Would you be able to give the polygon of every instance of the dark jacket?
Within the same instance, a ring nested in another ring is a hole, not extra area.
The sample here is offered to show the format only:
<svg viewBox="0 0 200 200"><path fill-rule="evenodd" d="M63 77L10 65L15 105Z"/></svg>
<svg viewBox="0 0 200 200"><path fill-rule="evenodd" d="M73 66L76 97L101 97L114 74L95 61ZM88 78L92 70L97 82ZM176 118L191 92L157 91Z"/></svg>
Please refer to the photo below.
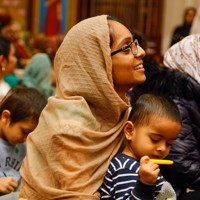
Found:
<svg viewBox="0 0 200 200"><path fill-rule="evenodd" d="M170 159L174 161L173 165L160 166L161 171L164 176L172 185L177 193L177 197L188 188L193 189L200 190L200 85L190 76L180 72L176 70L172 70L168 68L164 67L160 67L154 63L144 62L144 65L146 72L147 79L145 83L137 86L132 90L131 99L131 104L133 105L137 98L142 94L151 92L161 94L169 95L174 101L178 107L182 118L182 127L181 132L178 137L175 141L171 148L170 152L166 159Z"/></svg>

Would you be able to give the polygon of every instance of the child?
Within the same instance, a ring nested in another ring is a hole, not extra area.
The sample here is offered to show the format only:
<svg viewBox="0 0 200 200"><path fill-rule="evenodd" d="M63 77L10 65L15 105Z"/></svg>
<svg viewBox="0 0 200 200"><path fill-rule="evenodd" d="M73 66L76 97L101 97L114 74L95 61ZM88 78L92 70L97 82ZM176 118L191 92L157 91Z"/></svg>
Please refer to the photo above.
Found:
<svg viewBox="0 0 200 200"><path fill-rule="evenodd" d="M26 149L25 142L27 135L35 129L38 123L39 117L43 109L47 102L42 94L37 90L33 88L29 88L24 86L16 86L10 90L0 103L0 159L0 196L9 193L13 192L19 189L20 182L20 178L19 169L26 153Z"/></svg>
<svg viewBox="0 0 200 200"><path fill-rule="evenodd" d="M137 101L133 107L130 116L130 121L125 122L124 132L127 142L126 146L122 153L117 155L113 159L107 171L101 190L101 199L127 199L148 200L157 199L164 200L168 198L175 199L175 193L170 184L166 182L160 173L159 166L150 161L150 159L163 159L168 155L170 148L180 131L181 127L181 120L179 112L176 106L172 100L165 96L149 94L143 94Z"/></svg>

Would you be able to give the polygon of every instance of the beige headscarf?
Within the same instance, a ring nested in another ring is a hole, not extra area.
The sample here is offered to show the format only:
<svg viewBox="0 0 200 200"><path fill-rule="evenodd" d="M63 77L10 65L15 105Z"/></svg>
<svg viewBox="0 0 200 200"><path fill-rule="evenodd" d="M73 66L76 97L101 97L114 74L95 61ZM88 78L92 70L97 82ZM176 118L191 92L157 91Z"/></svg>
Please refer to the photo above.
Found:
<svg viewBox="0 0 200 200"><path fill-rule="evenodd" d="M79 200L95 200L99 199L99 194L97 191L101 185L107 168L111 159L117 152L121 146L123 139L122 129L125 121L127 120L129 112L129 104L126 100L122 100L114 90L112 76L112 66L109 30L106 14L84 20L72 28L67 34L56 55L54 64L57 81L57 89L55 97L50 97L47 105L43 111L36 129L28 136L27 143L27 155L21 168L22 182L20 195L32 200L56 199Z"/></svg>
<svg viewBox="0 0 200 200"><path fill-rule="evenodd" d="M190 35L184 38L179 42L175 44L167 50L165 54L164 55L164 64L168 67L174 69L176 69L180 71L188 74L194 78L199 84L200 82L200 34L193 34L195 35Z"/></svg>

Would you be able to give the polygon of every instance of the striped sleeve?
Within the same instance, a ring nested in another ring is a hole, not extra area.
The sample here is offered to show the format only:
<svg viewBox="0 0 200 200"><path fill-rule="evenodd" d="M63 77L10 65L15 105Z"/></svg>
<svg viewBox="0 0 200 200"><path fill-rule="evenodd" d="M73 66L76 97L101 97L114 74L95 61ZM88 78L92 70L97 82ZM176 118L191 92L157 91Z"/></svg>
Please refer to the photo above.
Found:
<svg viewBox="0 0 200 200"><path fill-rule="evenodd" d="M115 157L112 161L109 167L105 177L104 182L101 188L101 199L104 200L114 200L112 199L119 200L150 200L154 199L155 185L148 185L144 184L138 180L139 163L136 161L132 159L126 157L122 157L118 156L120 157Z"/></svg>

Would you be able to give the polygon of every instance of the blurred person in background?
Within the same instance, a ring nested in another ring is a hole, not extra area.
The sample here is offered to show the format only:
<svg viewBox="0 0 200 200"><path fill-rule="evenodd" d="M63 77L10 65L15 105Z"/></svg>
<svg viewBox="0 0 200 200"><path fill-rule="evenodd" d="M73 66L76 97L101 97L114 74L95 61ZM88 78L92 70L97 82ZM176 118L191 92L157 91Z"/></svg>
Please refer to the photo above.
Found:
<svg viewBox="0 0 200 200"><path fill-rule="evenodd" d="M0 99L5 96L11 87L4 79L6 75L11 74L15 73L14 72L15 66L16 68L17 59L15 55L15 50L14 46L9 39L6 38L2 36L0 36Z"/></svg>
<svg viewBox="0 0 200 200"><path fill-rule="evenodd" d="M15 48L16 54L17 58L18 56L19 64L22 65L18 67L24 68L29 61L31 57L31 53L29 49L29 48L25 42L21 37L20 34L22 31L19 23L15 22L12 22L11 27L9 38L13 43Z"/></svg>
<svg viewBox="0 0 200 200"><path fill-rule="evenodd" d="M189 7L185 9L183 19L183 24L180 25L176 27L173 33L170 46L171 46L179 41L190 34L190 30L196 13L196 8L194 7Z"/></svg>
<svg viewBox="0 0 200 200"><path fill-rule="evenodd" d="M7 12L3 10L0 10L0 35L6 37L13 42L15 49L15 54L17 58L17 68L23 68L24 66L23 61L20 56L21 54L21 52L18 52L18 48L15 47L19 40L19 36L17 32L16 25L13 21L13 20L10 14ZM24 49L23 51L25 51Z"/></svg>
<svg viewBox="0 0 200 200"><path fill-rule="evenodd" d="M21 84L31 87L33 87L37 89L47 98L54 95L55 93L55 88L52 81L54 81L53 76L53 65L49 55L51 55L50 48L49 39L44 35L40 34L30 39L30 46L32 47L32 51L33 55L31 58L29 63L25 66L24 72L21 79Z"/></svg>
<svg viewBox="0 0 200 200"><path fill-rule="evenodd" d="M5 37L10 37L11 31L12 18L10 14L7 12L3 10L0 10L0 35L3 35Z"/></svg>
<svg viewBox="0 0 200 200"><path fill-rule="evenodd" d="M47 54L43 53L38 53L33 56L28 64L25 69L21 79L21 84L29 87L33 87L37 89L47 98L50 96L54 95L55 91L55 89L53 85L52 84L52 64Z"/></svg>
<svg viewBox="0 0 200 200"><path fill-rule="evenodd" d="M53 50L50 37L49 37L42 33L38 33L38 34L31 36L28 42L29 48L31 52L31 54L32 56L38 53L46 53L49 57L51 61L52 62L53 62L55 54L54 50Z"/></svg>

